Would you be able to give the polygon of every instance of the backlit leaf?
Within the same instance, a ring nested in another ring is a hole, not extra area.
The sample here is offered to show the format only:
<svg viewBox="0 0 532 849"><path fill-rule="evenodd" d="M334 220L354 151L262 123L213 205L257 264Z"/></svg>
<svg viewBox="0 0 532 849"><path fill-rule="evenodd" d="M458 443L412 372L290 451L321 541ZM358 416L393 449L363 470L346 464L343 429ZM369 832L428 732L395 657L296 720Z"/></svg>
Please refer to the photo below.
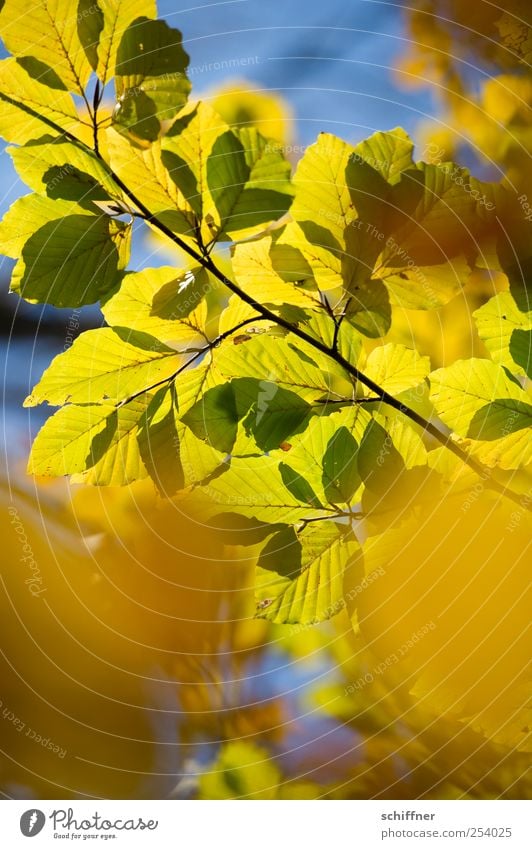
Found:
<svg viewBox="0 0 532 849"><path fill-rule="evenodd" d="M133 21L142 17L155 18L157 10L154 0L98 0L98 5L103 15L103 26L98 40L97 51L98 60L96 69L99 78L104 85L114 74L117 50L124 33Z"/></svg>
<svg viewBox="0 0 532 849"><path fill-rule="evenodd" d="M179 31L171 28L165 21L152 19L142 16L132 22L123 33L116 53L115 82L117 103L113 113L113 118L116 125L131 133L132 137L142 142L153 142L159 137L162 123L172 120L187 101L190 87L186 74L189 58L182 46L182 37Z"/></svg>
<svg viewBox="0 0 532 849"><path fill-rule="evenodd" d="M446 424L461 436L473 439L495 440L529 427L532 423L532 406L530 396L516 381L512 379L502 366L487 360L476 359L458 361L448 368L435 371L429 377L431 390L430 396L438 414Z"/></svg>
<svg viewBox="0 0 532 849"><path fill-rule="evenodd" d="M297 532L291 528L280 531L270 538L260 555L257 566L256 598L258 603L257 616L279 623L312 624L326 620L338 613L344 606L343 576L348 562L358 549L358 543L343 527L332 521L320 521L307 526Z"/></svg>
<svg viewBox="0 0 532 849"><path fill-rule="evenodd" d="M78 6L67 0L5 0L0 16L0 34L8 50L15 56L32 57L52 69L68 90L81 95L84 91L92 70L78 33Z"/></svg>
<svg viewBox="0 0 532 849"><path fill-rule="evenodd" d="M46 402L56 406L67 403L94 404L106 401L118 402L162 379L166 378L175 372L181 361L175 351L145 334L121 330L120 335L109 327L87 331L77 338L69 349L56 357L25 402L26 407Z"/></svg>
<svg viewBox="0 0 532 849"><path fill-rule="evenodd" d="M66 91L53 90L31 77L14 58L0 60L0 135L10 143L23 144L33 139L37 139L51 132L49 121L61 128L75 133L79 122L73 99Z"/></svg>
<svg viewBox="0 0 532 849"><path fill-rule="evenodd" d="M147 473L141 458L137 442L137 434L147 403L146 399L140 398L130 404L117 410L112 404L86 405L81 406L69 405L57 411L42 427L34 442L28 465L28 473L45 476L76 475L79 481L96 485L124 485L145 477Z"/></svg>
<svg viewBox="0 0 532 849"><path fill-rule="evenodd" d="M525 374L532 379L532 311L522 312L510 292L501 292L475 312L474 316L479 334L489 351L494 361L504 366L514 373Z"/></svg>
<svg viewBox="0 0 532 849"><path fill-rule="evenodd" d="M121 274L129 259L130 226L106 215L86 215L79 206L78 211L74 214L48 221L29 236L22 249L20 258L14 270L11 285L12 289L28 301L52 304L59 307L74 307L94 303L108 294L118 285Z"/></svg>
<svg viewBox="0 0 532 849"><path fill-rule="evenodd" d="M207 274L203 269L182 270L167 266L125 274L119 291L101 307L107 322L114 327L122 327L148 334L171 347L181 351L196 347L202 347L207 344L206 329L207 312L204 298L210 287Z"/></svg>

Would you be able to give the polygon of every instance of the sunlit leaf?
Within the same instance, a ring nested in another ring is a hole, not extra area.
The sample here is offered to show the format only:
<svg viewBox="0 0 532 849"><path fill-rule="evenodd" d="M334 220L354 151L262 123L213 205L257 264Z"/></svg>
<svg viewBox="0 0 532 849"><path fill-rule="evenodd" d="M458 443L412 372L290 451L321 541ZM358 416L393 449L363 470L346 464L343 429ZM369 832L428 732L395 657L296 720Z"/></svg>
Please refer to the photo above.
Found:
<svg viewBox="0 0 532 849"><path fill-rule="evenodd" d="M172 349L145 334L122 330L118 332L110 328L102 328L85 332L75 340L69 349L56 357L25 402L26 407L46 402L57 407L66 403L93 404L109 401L117 402L173 374L181 362L179 355Z"/></svg>
<svg viewBox="0 0 532 849"><path fill-rule="evenodd" d="M234 458L225 472L211 481L204 487L199 487L185 496L192 513L199 519L210 520L223 514L236 512L259 522L274 523L280 522L285 523L295 522L304 518L326 516L335 513L332 508L317 508L299 500L285 485L278 470L276 461L267 457L251 457L246 459ZM222 519L216 518L216 523L220 523Z"/></svg>
<svg viewBox="0 0 532 849"><path fill-rule="evenodd" d="M238 132L230 129L207 103L197 103L193 109L178 117L164 139L162 159L179 189L192 207L202 224L202 239L207 243L211 240L232 240L262 229L266 224L284 215L290 203L292 191L289 180L290 165L275 148L252 129Z"/></svg>
<svg viewBox="0 0 532 849"><path fill-rule="evenodd" d="M156 5L154 0L98 0L98 5L103 15L103 26L100 33L97 46L97 63L96 70L99 78L104 85L114 73L115 69L117 50L125 31L135 19L144 17L151 18L156 18Z"/></svg>
<svg viewBox="0 0 532 849"><path fill-rule="evenodd" d="M416 386L423 382L430 371L430 361L428 357L420 356L417 351L405 347L401 345L395 345L390 343L373 350L368 357L363 369L364 373L388 392L395 395L405 390Z"/></svg>
<svg viewBox="0 0 532 849"><path fill-rule="evenodd" d="M22 147L8 149L21 179L33 190L54 199L64 199L86 204L92 200L108 200L119 195L120 191L110 176L105 166L82 146L61 138L48 137L31 142ZM92 206L93 212L98 211Z"/></svg>
<svg viewBox="0 0 532 849"><path fill-rule="evenodd" d="M118 285L121 273L129 258L129 246L130 228L127 224L104 215L85 215L80 208L78 213L50 221L35 231L25 243L12 277L11 288L28 301L52 304L59 307L74 307L94 303L109 293Z"/></svg>
<svg viewBox="0 0 532 849"><path fill-rule="evenodd" d="M430 396L438 414L446 424L461 436L473 439L495 440L529 427L532 423L532 403L529 395L501 366L488 360L472 359L458 361L448 368L435 371L429 377L431 389Z"/></svg>
<svg viewBox="0 0 532 849"><path fill-rule="evenodd" d="M484 342L495 362L504 366L514 373L525 374L532 379L532 311L522 312L510 292L502 292L493 298L486 304L476 311L474 315L480 337Z"/></svg>
<svg viewBox="0 0 532 849"><path fill-rule="evenodd" d="M78 33L78 6L67 0L5 0L0 15L0 34L8 50L15 56L31 57L54 71L68 90L79 94L83 94L92 70Z"/></svg>
<svg viewBox="0 0 532 849"><path fill-rule="evenodd" d="M51 132L49 121L62 129L75 132L79 121L72 96L64 91L52 90L40 82L31 78L18 62L12 58L0 60L0 135L10 143L23 144L33 139L37 139Z"/></svg>
<svg viewBox="0 0 532 849"><path fill-rule="evenodd" d="M147 334L180 351L207 345L206 328L207 312L204 298L210 287L207 273L199 268L184 270L165 266L126 274L123 279L119 291L101 307L107 322L114 327L124 327Z"/></svg>
<svg viewBox="0 0 532 849"><path fill-rule="evenodd" d="M321 521L308 525L298 532L291 528L278 532L270 538L260 555L257 565L256 597L258 604L257 616L279 623L313 624L331 618L345 606L343 584L343 576L348 562L358 549L358 544L347 528L331 521Z"/></svg>
<svg viewBox="0 0 532 849"><path fill-rule="evenodd" d="M107 136L110 163L113 170L135 196L141 199L143 203L158 219L175 233L192 235L194 228L194 212L187 200L171 178L161 158L161 146L159 141L154 141L146 150L131 144L127 138L112 129L108 129Z"/></svg>
<svg viewBox="0 0 532 849"><path fill-rule="evenodd" d="M152 19L142 16L132 22L123 33L116 53L115 82L117 103L113 115L115 124L130 132L134 138L147 142L155 142L161 131L161 124L174 118L186 102L190 89L190 84L186 76L189 58L182 46L182 37L179 31L171 28L165 21Z"/></svg>
<svg viewBox="0 0 532 849"><path fill-rule="evenodd" d="M147 473L141 458L137 442L137 433L148 400L140 398L118 410L111 404L88 405L80 406L68 405L57 411L40 430L34 442L28 465L28 473L44 476L83 475L79 480L96 485L123 485L145 477Z"/></svg>
<svg viewBox="0 0 532 849"><path fill-rule="evenodd" d="M267 237L238 245L234 248L232 263L235 278L241 289L261 304L272 304L287 303L310 309L323 311L323 306L316 292L286 281L272 263L270 252L272 244L271 238Z"/></svg>
<svg viewBox="0 0 532 849"><path fill-rule="evenodd" d="M380 173L382 177L392 184L398 181L402 172L414 167L413 156L414 144L405 131L401 128L396 128L388 132L378 132L356 145L354 149L355 154Z"/></svg>

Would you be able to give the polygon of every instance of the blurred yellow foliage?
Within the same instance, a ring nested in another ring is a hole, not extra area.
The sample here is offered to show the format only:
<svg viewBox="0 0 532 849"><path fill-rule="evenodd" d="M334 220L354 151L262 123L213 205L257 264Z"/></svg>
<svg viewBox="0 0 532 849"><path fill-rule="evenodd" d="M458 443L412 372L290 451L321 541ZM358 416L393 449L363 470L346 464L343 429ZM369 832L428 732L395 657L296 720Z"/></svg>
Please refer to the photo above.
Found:
<svg viewBox="0 0 532 849"><path fill-rule="evenodd" d="M275 92L266 91L243 80L228 81L211 93L211 104L229 125L239 127L251 125L256 127L267 138L272 139L282 144L289 144L293 135L293 113L287 101Z"/></svg>

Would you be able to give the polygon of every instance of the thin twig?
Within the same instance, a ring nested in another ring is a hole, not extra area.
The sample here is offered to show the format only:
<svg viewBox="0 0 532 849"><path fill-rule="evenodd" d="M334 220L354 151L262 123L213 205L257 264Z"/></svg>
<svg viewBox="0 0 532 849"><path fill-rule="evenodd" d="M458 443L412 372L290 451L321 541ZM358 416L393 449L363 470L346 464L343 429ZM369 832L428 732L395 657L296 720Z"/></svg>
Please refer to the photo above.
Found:
<svg viewBox="0 0 532 849"><path fill-rule="evenodd" d="M161 386L172 382L194 362L206 353L219 346L224 340L243 327L251 323L263 320L261 317L254 317L244 320L232 328L217 336L212 342L196 351L193 356L184 363L172 374L138 391L117 403L116 408L119 409L141 396Z"/></svg>

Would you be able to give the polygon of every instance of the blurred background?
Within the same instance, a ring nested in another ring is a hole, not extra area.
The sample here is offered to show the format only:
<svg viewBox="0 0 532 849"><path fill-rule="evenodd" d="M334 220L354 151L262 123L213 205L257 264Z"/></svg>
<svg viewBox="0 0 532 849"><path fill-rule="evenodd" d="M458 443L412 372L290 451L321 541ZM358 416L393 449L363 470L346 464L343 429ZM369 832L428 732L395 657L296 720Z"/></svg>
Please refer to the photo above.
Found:
<svg viewBox="0 0 532 849"><path fill-rule="evenodd" d="M12 261L3 257L0 267L0 341L4 382L3 407L2 537L7 548L1 592L0 791L5 798L486 798L527 796L527 754L514 746L515 728L500 733L500 713L522 699L513 692L481 721L473 721L498 685L499 670L465 702L456 697L448 710L437 698L414 697L405 670L379 673L379 651L372 653L356 634L345 611L320 627L272 626L252 618L251 566L243 556L222 555L224 541L199 529L192 519L157 501L149 484L102 490L29 479L24 471L31 440L50 409L23 409L22 402L50 360L83 330L103 322L98 309L58 310L29 305L7 293ZM452 158L480 177L504 181L516 191L532 191L530 160L532 143L529 3L507 0L500 7L483 1L431 0L408 2L290 0L272 4L251 0L189 4L159 0L159 14L183 33L194 97L210 100L230 124L256 123L264 134L280 142L294 165L321 130L355 143L376 131L403 126L416 141L416 158L437 162ZM427 314L396 310L390 337L431 355L433 367L485 352L473 328L470 313L506 283L502 275L479 276L449 305ZM173 254L148 233L135 247L133 269L167 263ZM0 213L25 191L2 148ZM431 618L425 610L396 637L399 643ZM471 586L469 605L492 590L489 583ZM522 524L511 537L516 556L527 534ZM527 616L518 605L512 627L519 632ZM437 668L444 677L454 660L450 652ZM475 504L480 522L484 505Z"/></svg>

